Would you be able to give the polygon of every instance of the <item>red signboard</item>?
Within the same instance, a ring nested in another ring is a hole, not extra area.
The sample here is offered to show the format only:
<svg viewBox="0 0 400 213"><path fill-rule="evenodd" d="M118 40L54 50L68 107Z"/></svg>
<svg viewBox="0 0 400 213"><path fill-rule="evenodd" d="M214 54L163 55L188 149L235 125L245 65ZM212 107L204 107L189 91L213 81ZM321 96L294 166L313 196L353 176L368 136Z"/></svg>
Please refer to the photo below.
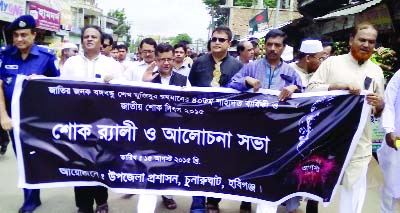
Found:
<svg viewBox="0 0 400 213"><path fill-rule="evenodd" d="M58 32L60 29L60 12L51 8L44 6L34 2L30 2L29 5L29 14L33 16L35 19L37 28L43 29L51 31Z"/></svg>

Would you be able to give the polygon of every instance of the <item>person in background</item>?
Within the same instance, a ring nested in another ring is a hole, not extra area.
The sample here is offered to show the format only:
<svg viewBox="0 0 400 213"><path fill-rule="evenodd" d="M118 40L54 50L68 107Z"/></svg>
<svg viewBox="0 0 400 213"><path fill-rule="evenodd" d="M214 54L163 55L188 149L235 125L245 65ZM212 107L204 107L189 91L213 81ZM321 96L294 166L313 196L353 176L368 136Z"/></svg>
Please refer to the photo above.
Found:
<svg viewBox="0 0 400 213"><path fill-rule="evenodd" d="M237 48L238 58L241 63L245 65L252 61L254 58L254 51L252 43L249 41L242 41L238 43Z"/></svg>
<svg viewBox="0 0 400 213"><path fill-rule="evenodd" d="M256 60L260 58L261 56L260 57L261 52L257 41L256 40L252 40L251 42L253 46L254 54L254 59L252 60Z"/></svg>
<svg viewBox="0 0 400 213"><path fill-rule="evenodd" d="M37 34L35 30L36 24L34 17L30 15L22 15L16 19L6 28L7 32L12 32L13 45L6 48L2 53L2 61L0 69L0 119L2 128L6 131L12 131L14 125L10 117L12 111L11 106L12 96L14 91L14 87L17 75L33 76L34 75L41 75L49 77L56 77L60 75L60 73L56 66L56 57L53 50L38 46L34 42ZM24 201L17 213L31 213L35 211L37 207L41 205L40 194L40 189L24 189ZM15 141L14 137L11 137L12 143L15 151Z"/></svg>
<svg viewBox="0 0 400 213"><path fill-rule="evenodd" d="M351 51L347 54L336 56L331 56L323 62L311 78L307 90L314 91L348 90L350 94L359 95L362 89L371 92L366 95L366 101L372 108L370 113L376 117L380 116L385 106L383 98L384 88L384 79L382 70L380 67L369 60L374 51L378 32L372 24L366 22L358 24L351 33L349 43ZM362 135L356 146L349 163L345 169L342 181L343 186L341 192L339 208L339 213L345 213L349 212L356 213L361 213L365 197L368 165L372 156L372 139L371 122L366 122Z"/></svg>
<svg viewBox="0 0 400 213"><path fill-rule="evenodd" d="M325 58L327 58L333 55L334 55L335 51L335 48L332 42L324 42L322 43L323 47L323 51L325 54Z"/></svg>
<svg viewBox="0 0 400 213"><path fill-rule="evenodd" d="M317 40L305 40L303 41L302 41L300 49L298 55L298 60L299 61L288 64L300 75L302 82L303 87L307 87L309 81L312 76L319 66L326 58L321 41Z"/></svg>
<svg viewBox="0 0 400 213"><path fill-rule="evenodd" d="M184 60L187 56L186 54L187 50L185 45L182 43L177 43L179 44L174 45L174 65L175 71L187 77L189 75L190 71L190 67L186 64L184 64Z"/></svg>
<svg viewBox="0 0 400 213"><path fill-rule="evenodd" d="M113 38L110 34L104 33L103 37L104 39L101 50L101 54L102 54L108 57L111 57L111 54L113 42Z"/></svg>
<svg viewBox="0 0 400 213"><path fill-rule="evenodd" d="M63 66L65 62L69 57L77 55L79 52L77 45L76 45L72 43L67 42L62 45L61 53L61 57L59 63L59 68L61 73L63 69Z"/></svg>
<svg viewBox="0 0 400 213"><path fill-rule="evenodd" d="M118 52L117 45L114 43L112 46L112 48L110 54L110 55L114 60L119 61L118 58Z"/></svg>

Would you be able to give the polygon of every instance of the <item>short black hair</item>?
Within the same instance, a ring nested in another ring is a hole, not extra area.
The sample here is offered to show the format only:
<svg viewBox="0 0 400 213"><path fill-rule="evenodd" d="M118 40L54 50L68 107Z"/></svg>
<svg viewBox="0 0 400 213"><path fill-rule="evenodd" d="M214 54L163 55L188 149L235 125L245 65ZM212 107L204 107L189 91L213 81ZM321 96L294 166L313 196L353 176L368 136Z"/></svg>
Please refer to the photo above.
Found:
<svg viewBox="0 0 400 213"><path fill-rule="evenodd" d="M103 43L104 41L104 40L108 39L110 41L110 45L113 45L113 41L114 43L113 38L110 34L104 33L103 34Z"/></svg>
<svg viewBox="0 0 400 213"><path fill-rule="evenodd" d="M282 37L283 39L283 43L285 46L287 41L287 37L286 33L281 30L277 29L273 29L271 30L266 34L264 38L265 38L265 42L270 38L278 37Z"/></svg>
<svg viewBox="0 0 400 213"><path fill-rule="evenodd" d="M259 47L257 46L259 45L257 41L253 40L251 42L253 46L253 48Z"/></svg>
<svg viewBox="0 0 400 213"><path fill-rule="evenodd" d="M142 48L144 43L154 46L155 50L157 48L157 44L155 40L152 38L147 38L143 39L140 43L139 47Z"/></svg>
<svg viewBox="0 0 400 213"><path fill-rule="evenodd" d="M155 50L155 55L157 56L161 53L167 52L171 51L172 53L174 52L174 48L169 44L165 43L161 43L158 45L157 46Z"/></svg>
<svg viewBox="0 0 400 213"><path fill-rule="evenodd" d="M330 46L331 48L330 54L333 54L334 53L336 49L333 43L334 42L322 42L322 46L325 47Z"/></svg>
<svg viewBox="0 0 400 213"><path fill-rule="evenodd" d="M178 42L180 43L175 44L173 48L174 48L174 50L178 48L182 47L185 53L187 53L187 46L182 42Z"/></svg>
<svg viewBox="0 0 400 213"><path fill-rule="evenodd" d="M81 31L81 41L83 44L84 33L87 29L91 28L97 30L100 34L101 44L103 44L104 40L103 32L102 31L100 27L96 25L86 25L88 26L84 26Z"/></svg>
<svg viewBox="0 0 400 213"><path fill-rule="evenodd" d="M220 26L218 27L213 30L211 35L215 33L213 32L222 32L227 34L228 36L228 40L231 41L232 39L232 31L230 30L231 29L225 26Z"/></svg>
<svg viewBox="0 0 400 213"><path fill-rule="evenodd" d="M126 49L124 50L128 51L128 49L127 45L124 44L120 44L115 47L118 49Z"/></svg>

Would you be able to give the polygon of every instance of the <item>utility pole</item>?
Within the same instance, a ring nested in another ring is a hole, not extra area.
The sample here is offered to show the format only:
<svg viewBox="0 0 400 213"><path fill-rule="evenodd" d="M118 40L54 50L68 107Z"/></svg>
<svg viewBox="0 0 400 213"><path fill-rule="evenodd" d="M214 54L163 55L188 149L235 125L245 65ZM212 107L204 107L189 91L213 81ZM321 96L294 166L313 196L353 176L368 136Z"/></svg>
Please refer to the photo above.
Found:
<svg viewBox="0 0 400 213"><path fill-rule="evenodd" d="M278 24L279 18L279 14L281 6L281 0L277 0L276 9L275 7L276 11L274 20L274 28L276 28Z"/></svg>

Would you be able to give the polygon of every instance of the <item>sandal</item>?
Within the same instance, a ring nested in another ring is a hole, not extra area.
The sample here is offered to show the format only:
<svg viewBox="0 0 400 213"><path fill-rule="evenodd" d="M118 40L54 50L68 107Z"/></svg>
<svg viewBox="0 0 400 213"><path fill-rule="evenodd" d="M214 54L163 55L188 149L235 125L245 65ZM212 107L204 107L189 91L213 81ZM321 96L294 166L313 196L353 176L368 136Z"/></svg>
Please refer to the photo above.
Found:
<svg viewBox="0 0 400 213"><path fill-rule="evenodd" d="M220 212L218 203L217 205L216 205L208 203L206 205L207 209L207 213L218 213Z"/></svg>
<svg viewBox="0 0 400 213"><path fill-rule="evenodd" d="M108 213L109 208L108 210L108 204L106 203L98 206L97 207L95 211L95 213Z"/></svg>
<svg viewBox="0 0 400 213"><path fill-rule="evenodd" d="M177 206L176 202L172 199L168 198L164 196L162 196L163 203L166 208L170 210L176 209L177 207Z"/></svg>

